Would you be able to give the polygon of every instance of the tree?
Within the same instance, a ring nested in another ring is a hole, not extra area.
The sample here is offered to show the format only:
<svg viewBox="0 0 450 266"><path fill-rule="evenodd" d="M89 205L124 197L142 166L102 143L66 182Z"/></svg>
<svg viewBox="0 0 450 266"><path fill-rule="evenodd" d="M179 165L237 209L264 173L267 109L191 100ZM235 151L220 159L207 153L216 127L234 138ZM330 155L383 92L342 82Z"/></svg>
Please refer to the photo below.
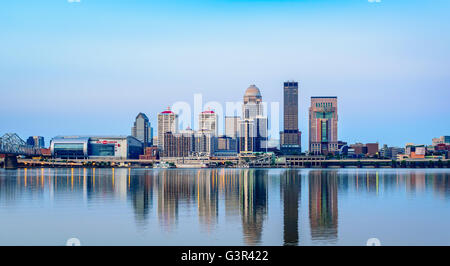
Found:
<svg viewBox="0 0 450 266"><path fill-rule="evenodd" d="M402 160L400 164L401 168L406 168L407 166L407 164L405 160Z"/></svg>
<svg viewBox="0 0 450 266"><path fill-rule="evenodd" d="M397 164L395 160L392 160L391 162L391 166L392 168L396 168L397 166Z"/></svg>

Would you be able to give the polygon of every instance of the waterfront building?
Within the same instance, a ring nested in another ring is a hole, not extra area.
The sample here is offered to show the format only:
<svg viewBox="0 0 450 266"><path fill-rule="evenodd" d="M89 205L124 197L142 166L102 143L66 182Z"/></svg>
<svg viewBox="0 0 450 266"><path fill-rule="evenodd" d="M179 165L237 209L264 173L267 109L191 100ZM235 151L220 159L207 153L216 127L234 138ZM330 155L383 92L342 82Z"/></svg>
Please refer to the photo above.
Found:
<svg viewBox="0 0 450 266"><path fill-rule="evenodd" d="M369 143L365 144L361 143L356 143L349 146L355 150L355 154L356 156L373 157L379 154L379 144L377 143Z"/></svg>
<svg viewBox="0 0 450 266"><path fill-rule="evenodd" d="M215 150L215 137L213 133L211 131L207 130L199 130L194 133L194 140L193 153L198 156L209 156L213 154Z"/></svg>
<svg viewBox="0 0 450 266"><path fill-rule="evenodd" d="M239 120L241 120L242 119L238 116L225 116L225 135L226 137L235 138L235 139L238 138L239 126Z"/></svg>
<svg viewBox="0 0 450 266"><path fill-rule="evenodd" d="M366 144L367 150L367 156L372 157L378 155L379 155L379 143L368 143Z"/></svg>
<svg viewBox="0 0 450 266"><path fill-rule="evenodd" d="M395 160L397 159L399 154L403 154L405 153L405 149L404 148L396 147L388 147L388 145L384 145L382 149L380 151L380 157L383 158Z"/></svg>
<svg viewBox="0 0 450 266"><path fill-rule="evenodd" d="M159 158L159 151L157 147L158 146L152 146L150 147L146 147L144 150L144 154L139 156L139 159L142 160L158 160Z"/></svg>
<svg viewBox="0 0 450 266"><path fill-rule="evenodd" d="M254 151L255 151L255 145L256 127L254 121L255 120L240 120L239 123L239 152L246 153L250 153Z"/></svg>
<svg viewBox="0 0 450 266"><path fill-rule="evenodd" d="M163 149L164 145L164 135L166 132L170 132L174 134L178 132L178 115L173 112L172 112L169 107L166 111L161 112L158 116L158 143L157 145L159 149Z"/></svg>
<svg viewBox="0 0 450 266"><path fill-rule="evenodd" d="M284 82L284 97L283 108L284 112L283 117L284 127L283 125L284 130L280 132L280 149L283 154L297 154L301 153L301 132L299 131L298 120L298 82L291 82L287 81L289 82Z"/></svg>
<svg viewBox="0 0 450 266"><path fill-rule="evenodd" d="M164 147L162 153L162 157L187 157L191 155L192 149L192 144L193 140L192 135L188 134L180 133L165 132L164 135Z"/></svg>
<svg viewBox="0 0 450 266"><path fill-rule="evenodd" d="M218 136L218 128L217 124L218 118L217 114L213 111L209 110L202 112L199 115L199 130L207 130L214 134L216 136Z"/></svg>
<svg viewBox="0 0 450 266"><path fill-rule="evenodd" d="M418 145L411 143L407 143L405 147L405 155L412 159L424 159L427 151L425 145Z"/></svg>
<svg viewBox="0 0 450 266"><path fill-rule="evenodd" d="M326 155L330 153L333 154L338 151L338 120L337 97L311 97L311 106L309 110L309 152L313 155L319 155L321 154Z"/></svg>
<svg viewBox="0 0 450 266"><path fill-rule="evenodd" d="M210 156L214 153L216 145L216 138L213 133L209 130L204 130L194 131L189 128L178 133L166 132L164 135L164 145L162 151L162 157L181 157L204 156Z"/></svg>
<svg viewBox="0 0 450 266"><path fill-rule="evenodd" d="M131 135L137 139L142 142L144 147L148 147L152 146L153 136L152 128L148 117L143 113L139 113L136 117L134 124L134 125L131 130Z"/></svg>
<svg viewBox="0 0 450 266"><path fill-rule="evenodd" d="M432 140L432 144L433 146L437 146L439 144L443 144L450 145L450 136L442 136L438 138L433 138Z"/></svg>
<svg viewBox="0 0 450 266"><path fill-rule="evenodd" d="M361 143L356 143L349 146L354 149L355 153L355 155L360 156L365 155L367 152L367 147L363 146L365 145Z"/></svg>
<svg viewBox="0 0 450 266"><path fill-rule="evenodd" d="M239 132L239 151L245 153L258 152L267 150L268 134L268 124L267 117L264 116L264 112L262 98L260 91L255 85L251 85L246 91L244 95L244 102L242 112L242 119L238 122Z"/></svg>
<svg viewBox="0 0 450 266"><path fill-rule="evenodd" d="M232 153L237 153L237 139L226 136L220 136L215 139L216 142L215 147L215 153L219 152L223 153L227 152Z"/></svg>
<svg viewBox="0 0 450 266"><path fill-rule="evenodd" d="M356 156L355 149L353 148L348 148L347 151L347 157L348 157L352 158Z"/></svg>
<svg viewBox="0 0 450 266"><path fill-rule="evenodd" d="M342 141L338 141L338 150L337 154L341 155L342 156L348 156L348 151L350 147L349 147L347 142Z"/></svg>
<svg viewBox="0 0 450 266"><path fill-rule="evenodd" d="M40 136L30 136L27 140L27 142L26 142L28 146L32 146L36 148L44 148L45 146L45 144L44 137Z"/></svg>
<svg viewBox="0 0 450 266"><path fill-rule="evenodd" d="M51 140L50 147L52 157L62 159L138 159L143 152L143 146L141 142L132 136L57 136Z"/></svg>

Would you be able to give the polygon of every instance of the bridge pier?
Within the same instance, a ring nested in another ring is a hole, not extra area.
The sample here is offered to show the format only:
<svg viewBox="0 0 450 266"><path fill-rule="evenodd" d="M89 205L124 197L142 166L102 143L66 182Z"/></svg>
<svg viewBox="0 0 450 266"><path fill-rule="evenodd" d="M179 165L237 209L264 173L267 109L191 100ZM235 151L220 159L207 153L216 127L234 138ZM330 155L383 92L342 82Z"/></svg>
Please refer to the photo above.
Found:
<svg viewBox="0 0 450 266"><path fill-rule="evenodd" d="M7 169L16 169L18 168L18 164L17 157L16 155L12 155L6 154L4 160L4 168Z"/></svg>

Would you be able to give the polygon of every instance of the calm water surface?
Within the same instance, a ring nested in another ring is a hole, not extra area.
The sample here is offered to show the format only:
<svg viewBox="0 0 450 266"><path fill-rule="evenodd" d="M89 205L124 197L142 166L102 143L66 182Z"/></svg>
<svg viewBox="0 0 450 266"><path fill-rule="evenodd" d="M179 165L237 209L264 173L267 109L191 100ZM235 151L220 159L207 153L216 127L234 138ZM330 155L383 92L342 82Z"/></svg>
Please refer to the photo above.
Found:
<svg viewBox="0 0 450 266"><path fill-rule="evenodd" d="M230 169L32 169L7 170L0 169L0 245L65 245L67 239L74 237L80 239L82 245L365 245L369 238L378 237L384 245L450 245L450 171L445 169L428 170L386 170L344 169L340 170Z"/></svg>

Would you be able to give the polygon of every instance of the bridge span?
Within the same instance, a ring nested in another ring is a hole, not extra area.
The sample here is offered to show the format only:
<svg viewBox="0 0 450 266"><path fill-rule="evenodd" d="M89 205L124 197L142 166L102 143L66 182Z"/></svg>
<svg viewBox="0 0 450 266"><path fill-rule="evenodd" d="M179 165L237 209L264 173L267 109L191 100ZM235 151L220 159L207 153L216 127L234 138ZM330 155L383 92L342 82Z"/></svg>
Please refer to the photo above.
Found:
<svg viewBox="0 0 450 266"><path fill-rule="evenodd" d="M41 151L39 148L29 145L16 134L14 133L8 133L3 135L0 139L0 154L4 159L4 168L9 169L15 169L18 167L17 156L24 156L28 157L41 156Z"/></svg>

